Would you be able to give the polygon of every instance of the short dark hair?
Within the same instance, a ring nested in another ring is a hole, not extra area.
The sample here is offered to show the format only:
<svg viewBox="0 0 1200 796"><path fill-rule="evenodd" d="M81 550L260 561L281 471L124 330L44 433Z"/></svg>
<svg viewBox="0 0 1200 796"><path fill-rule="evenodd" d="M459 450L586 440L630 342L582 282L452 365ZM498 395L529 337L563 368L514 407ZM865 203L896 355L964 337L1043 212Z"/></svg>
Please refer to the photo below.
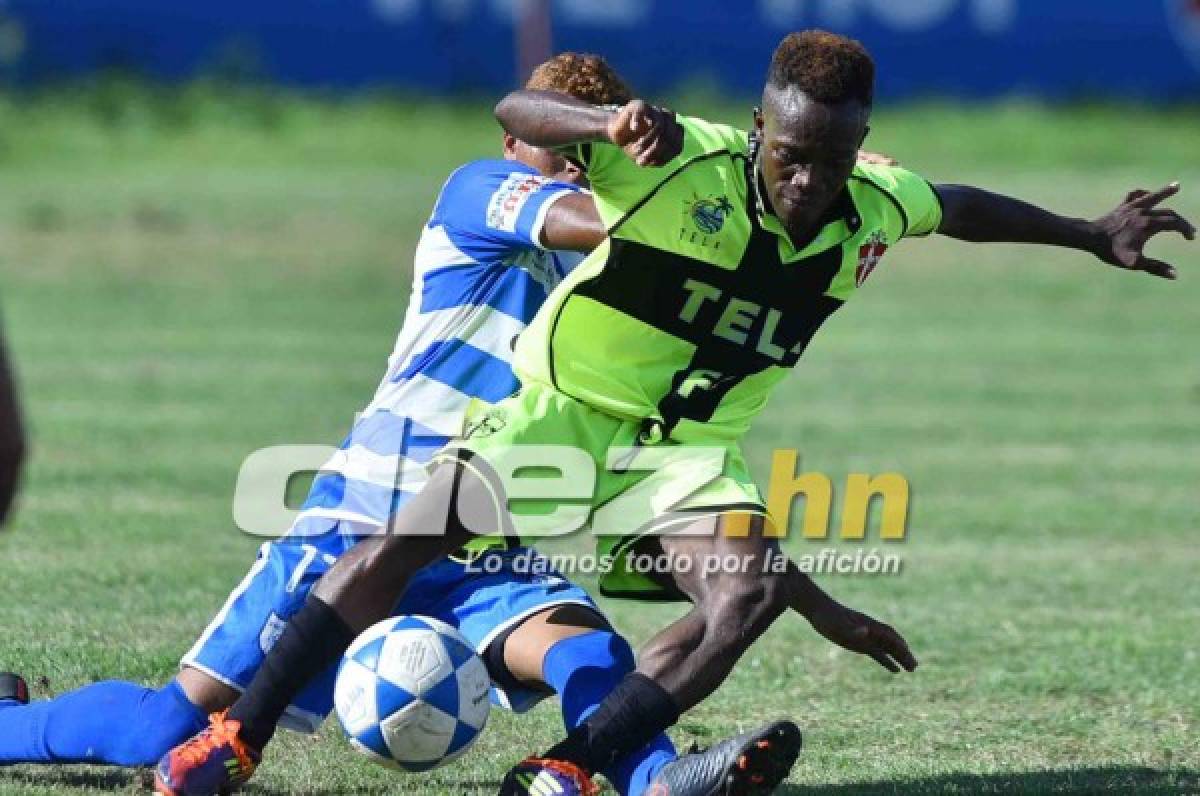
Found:
<svg viewBox="0 0 1200 796"><path fill-rule="evenodd" d="M525 86L528 90L556 91L595 105L625 105L633 99L632 91L613 68L599 55L570 52L564 52L539 65L533 72Z"/></svg>
<svg viewBox="0 0 1200 796"><path fill-rule="evenodd" d="M873 60L863 45L854 39L820 30L808 30L792 33L785 37L775 50L768 73L768 86L782 90L795 87L817 102L836 103L848 100L856 100L867 106L872 105L875 68Z"/></svg>

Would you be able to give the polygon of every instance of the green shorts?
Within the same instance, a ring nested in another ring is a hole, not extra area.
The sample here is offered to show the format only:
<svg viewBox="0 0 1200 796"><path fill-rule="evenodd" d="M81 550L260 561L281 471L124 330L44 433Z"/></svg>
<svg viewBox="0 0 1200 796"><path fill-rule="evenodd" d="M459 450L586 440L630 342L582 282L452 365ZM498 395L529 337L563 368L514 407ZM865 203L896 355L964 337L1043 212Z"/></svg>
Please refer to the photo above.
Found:
<svg viewBox="0 0 1200 796"><path fill-rule="evenodd" d="M435 457L435 462L456 461L483 479L494 501L499 530L532 545L545 536L560 536L586 528L595 535L601 592L607 596L647 599L678 599L677 595L629 567L629 552L637 540L648 535L680 532L702 518L722 514L767 515L765 504L737 445L722 441L709 446L684 445L668 439L654 444L638 443L642 423L601 412L542 383L528 383L516 394L495 405L476 403L468 411L462 436Z"/></svg>

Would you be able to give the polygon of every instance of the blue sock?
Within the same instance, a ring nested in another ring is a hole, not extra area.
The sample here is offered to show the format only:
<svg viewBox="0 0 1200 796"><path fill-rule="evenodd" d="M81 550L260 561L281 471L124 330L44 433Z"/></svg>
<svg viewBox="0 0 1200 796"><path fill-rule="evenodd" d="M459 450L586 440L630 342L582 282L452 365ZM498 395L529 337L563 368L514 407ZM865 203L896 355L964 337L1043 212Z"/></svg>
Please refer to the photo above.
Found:
<svg viewBox="0 0 1200 796"><path fill-rule="evenodd" d="M549 649L543 663L543 678L559 694L565 727L569 731L580 725L635 666L633 651L623 638L609 631L596 631L561 640ZM675 759L677 752L666 734L660 734L647 746L621 760L612 769L601 772L623 796L640 796L663 765Z"/></svg>
<svg viewBox="0 0 1200 796"><path fill-rule="evenodd" d="M24 763L99 763L123 766L153 765L165 753L207 725L205 713L189 701L176 680L159 690L152 690L132 683L108 681L93 684L53 699L0 710L0 765Z"/></svg>

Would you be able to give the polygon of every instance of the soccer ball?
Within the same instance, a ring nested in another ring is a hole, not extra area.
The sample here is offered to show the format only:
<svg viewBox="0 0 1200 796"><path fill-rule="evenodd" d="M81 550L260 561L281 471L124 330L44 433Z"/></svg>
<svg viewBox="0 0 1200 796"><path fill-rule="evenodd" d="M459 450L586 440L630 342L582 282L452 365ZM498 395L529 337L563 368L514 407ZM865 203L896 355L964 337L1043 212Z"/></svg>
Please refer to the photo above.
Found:
<svg viewBox="0 0 1200 796"><path fill-rule="evenodd" d="M403 616L381 621L364 632L346 652L337 675L334 697L336 713L352 745L381 765L412 772L428 771L454 760L466 751L483 730L489 713L490 678L483 662L456 628L429 617Z"/></svg>

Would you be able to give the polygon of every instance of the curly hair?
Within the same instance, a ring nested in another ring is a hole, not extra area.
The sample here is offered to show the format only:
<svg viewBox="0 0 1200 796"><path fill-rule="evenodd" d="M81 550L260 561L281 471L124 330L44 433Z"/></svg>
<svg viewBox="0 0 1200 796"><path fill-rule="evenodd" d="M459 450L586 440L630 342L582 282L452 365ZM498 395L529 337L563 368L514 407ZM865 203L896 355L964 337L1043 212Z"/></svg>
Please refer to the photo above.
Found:
<svg viewBox="0 0 1200 796"><path fill-rule="evenodd" d="M856 40L821 30L808 30L792 33L785 37L774 52L768 73L767 84L776 89L796 88L818 102L835 103L847 100L856 100L869 107L873 100L875 66L872 58L863 45Z"/></svg>
<svg viewBox="0 0 1200 796"><path fill-rule="evenodd" d="M624 105L633 99L633 93L616 71L599 55L564 52L537 66L524 87L529 90L557 91L595 105Z"/></svg>

